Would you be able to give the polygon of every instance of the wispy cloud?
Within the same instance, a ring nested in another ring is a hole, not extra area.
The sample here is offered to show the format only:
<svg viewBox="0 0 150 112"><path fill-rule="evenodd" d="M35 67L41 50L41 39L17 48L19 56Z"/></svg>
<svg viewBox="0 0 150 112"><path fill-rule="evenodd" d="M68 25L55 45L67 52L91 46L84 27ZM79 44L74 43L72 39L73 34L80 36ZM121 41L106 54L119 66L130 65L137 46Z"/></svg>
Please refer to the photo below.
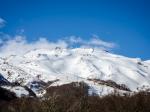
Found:
<svg viewBox="0 0 150 112"><path fill-rule="evenodd" d="M111 49L116 47L117 45L115 43L111 42L107 42L102 40L96 35L92 36L89 40L85 40L79 37L73 36L72 36L68 39L67 39L70 44L80 44L82 46L89 47L93 47L107 49Z"/></svg>
<svg viewBox="0 0 150 112"><path fill-rule="evenodd" d="M0 56L11 55L21 55L31 50L38 49L55 49L53 48L58 47L67 48L67 44L66 42L62 40L58 40L57 42L51 42L49 41L45 38L39 38L37 41L33 42L29 42L27 41L25 36L16 36L12 39L7 40L9 41L2 41L1 39L1 42L3 42L2 46L0 48Z"/></svg>
<svg viewBox="0 0 150 112"><path fill-rule="evenodd" d="M0 28L4 27L6 23L6 21L4 19L0 18Z"/></svg>
<svg viewBox="0 0 150 112"><path fill-rule="evenodd" d="M78 48L79 47L83 47L85 48L89 47L108 50L109 49L114 48L116 46L115 44L111 42L107 42L103 41L97 37L95 37L95 36L88 40L85 40L79 37L72 36L67 38L68 39L61 39L55 42L48 41L46 38L40 38L36 41L32 42L29 42L27 41L25 36L16 36L12 38L13 37L7 36L9 37L8 40L3 41L1 38L0 43L1 44L0 51L0 56L17 55L22 55L31 50L38 49L53 49L57 47L66 48L70 48L75 44L79 44Z"/></svg>
<svg viewBox="0 0 150 112"><path fill-rule="evenodd" d="M2 45L11 38L10 37L9 35L2 32L0 32L0 46L4 46Z"/></svg>

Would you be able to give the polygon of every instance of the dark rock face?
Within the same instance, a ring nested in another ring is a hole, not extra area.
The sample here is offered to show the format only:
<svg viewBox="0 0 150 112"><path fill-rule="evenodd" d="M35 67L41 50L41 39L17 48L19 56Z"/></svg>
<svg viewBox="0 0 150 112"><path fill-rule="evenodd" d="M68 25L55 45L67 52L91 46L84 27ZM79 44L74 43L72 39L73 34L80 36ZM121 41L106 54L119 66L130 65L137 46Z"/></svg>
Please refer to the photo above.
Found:
<svg viewBox="0 0 150 112"><path fill-rule="evenodd" d="M10 101L17 98L15 93L11 92L8 90L1 87L0 88L0 101Z"/></svg>
<svg viewBox="0 0 150 112"><path fill-rule="evenodd" d="M0 86L5 85L10 85L11 83L6 79L1 75L3 74L0 74Z"/></svg>
<svg viewBox="0 0 150 112"><path fill-rule="evenodd" d="M29 92L29 97L36 97L36 95L31 89L26 86L23 87Z"/></svg>
<svg viewBox="0 0 150 112"><path fill-rule="evenodd" d="M0 101L9 101L17 98L15 93L11 92L8 90L1 87L0 88ZM7 85L11 85L11 83L5 79L2 75L1 73L0 75L0 86Z"/></svg>

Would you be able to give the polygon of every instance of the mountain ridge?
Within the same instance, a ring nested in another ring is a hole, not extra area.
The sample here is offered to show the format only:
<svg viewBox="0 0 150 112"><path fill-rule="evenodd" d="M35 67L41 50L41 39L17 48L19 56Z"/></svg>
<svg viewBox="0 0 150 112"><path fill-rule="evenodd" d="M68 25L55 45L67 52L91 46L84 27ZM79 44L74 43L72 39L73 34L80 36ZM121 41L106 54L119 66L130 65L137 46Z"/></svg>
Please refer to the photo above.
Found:
<svg viewBox="0 0 150 112"><path fill-rule="evenodd" d="M42 96L46 92L42 85L38 82L45 82L43 83L54 82L50 86L56 86L65 84L73 82L79 82L83 81L88 84L90 88L89 91L91 93L95 93L99 95L104 95L113 92L116 88L109 86L105 83L105 86L93 81L97 79L104 81L110 81L114 82L119 85L124 85L128 88L133 92L139 91L139 89L145 89L150 87L150 66L149 61L143 61L138 58L130 58L123 56L110 53L108 51L90 48L83 48L63 49L59 47L54 48L56 49L35 49L28 52L22 55L11 55L7 57L2 57L0 60L0 72L3 76L6 79L10 82L18 82L24 86L27 86L37 94L37 96ZM125 91L118 89L118 91L123 92L129 92ZM36 82L34 84L31 82Z"/></svg>

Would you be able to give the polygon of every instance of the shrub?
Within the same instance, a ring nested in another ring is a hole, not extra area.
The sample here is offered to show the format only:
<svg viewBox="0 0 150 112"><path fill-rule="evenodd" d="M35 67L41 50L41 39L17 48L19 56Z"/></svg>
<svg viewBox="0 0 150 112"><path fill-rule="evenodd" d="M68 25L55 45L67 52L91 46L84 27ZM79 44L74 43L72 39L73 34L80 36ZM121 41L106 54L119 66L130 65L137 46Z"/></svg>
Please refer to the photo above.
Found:
<svg viewBox="0 0 150 112"><path fill-rule="evenodd" d="M25 98L15 99L10 101L0 102L0 112L150 112L150 93L146 91L143 91L131 96L131 95L120 96L119 94L113 94L102 97L96 96L88 96L88 86L84 83L77 83L73 83L67 84L60 86L55 87L51 87L47 89L47 93L44 97L40 99L36 98Z"/></svg>

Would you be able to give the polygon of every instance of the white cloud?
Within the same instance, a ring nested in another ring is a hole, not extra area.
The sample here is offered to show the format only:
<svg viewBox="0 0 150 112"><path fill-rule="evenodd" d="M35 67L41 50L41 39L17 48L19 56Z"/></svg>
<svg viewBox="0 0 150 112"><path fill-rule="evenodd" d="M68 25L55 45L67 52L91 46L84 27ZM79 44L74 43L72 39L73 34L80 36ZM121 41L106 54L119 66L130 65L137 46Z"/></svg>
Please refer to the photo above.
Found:
<svg viewBox="0 0 150 112"><path fill-rule="evenodd" d="M34 42L26 42L28 41L24 38L26 37L20 36L16 36L12 39L8 39L10 40L3 42L3 44L0 48L0 56L17 55L15 54L20 55L21 55L31 50L38 49L52 49L56 47L68 48L67 47L67 43L63 41L60 40L56 42L50 42L45 38L41 38L38 40Z"/></svg>
<svg viewBox="0 0 150 112"><path fill-rule="evenodd" d="M73 44L76 43L74 44L79 43L83 43L83 40L79 37L73 36L71 36L68 38L65 39L67 40L72 44Z"/></svg>
<svg viewBox="0 0 150 112"><path fill-rule="evenodd" d="M74 36L72 36L68 39L67 39L70 44L80 44L82 46L93 47L106 49L109 50L107 49L111 49L117 46L115 45L117 44L110 42L106 42L100 39L98 36L94 35L95 36L91 36L93 37L88 40L83 40L82 38Z"/></svg>
<svg viewBox="0 0 150 112"><path fill-rule="evenodd" d="M47 40L48 39L42 37L38 39L39 40L33 42L29 42L27 41L25 36L15 36L12 40L12 38L7 39L9 40L3 41L1 38L0 43L1 44L2 44L0 48L0 56L17 55L21 55L31 50L38 49L53 49L57 47L66 48L72 47L75 44L79 44L79 47L92 47L100 49L104 49L107 50L115 47L115 45L114 43L106 42L101 40L97 37L93 37L89 40L83 40L82 38L73 36L69 37L66 39L62 39L55 42L51 42Z"/></svg>
<svg viewBox="0 0 150 112"><path fill-rule="evenodd" d="M5 42L6 41L10 39L10 36L9 35L2 32L0 32L0 46L2 46Z"/></svg>
<svg viewBox="0 0 150 112"><path fill-rule="evenodd" d="M4 27L6 22L4 19L0 18L0 28Z"/></svg>
<svg viewBox="0 0 150 112"><path fill-rule="evenodd" d="M21 28L22 29L17 29L16 32L18 35L23 35L25 31L25 29Z"/></svg>

